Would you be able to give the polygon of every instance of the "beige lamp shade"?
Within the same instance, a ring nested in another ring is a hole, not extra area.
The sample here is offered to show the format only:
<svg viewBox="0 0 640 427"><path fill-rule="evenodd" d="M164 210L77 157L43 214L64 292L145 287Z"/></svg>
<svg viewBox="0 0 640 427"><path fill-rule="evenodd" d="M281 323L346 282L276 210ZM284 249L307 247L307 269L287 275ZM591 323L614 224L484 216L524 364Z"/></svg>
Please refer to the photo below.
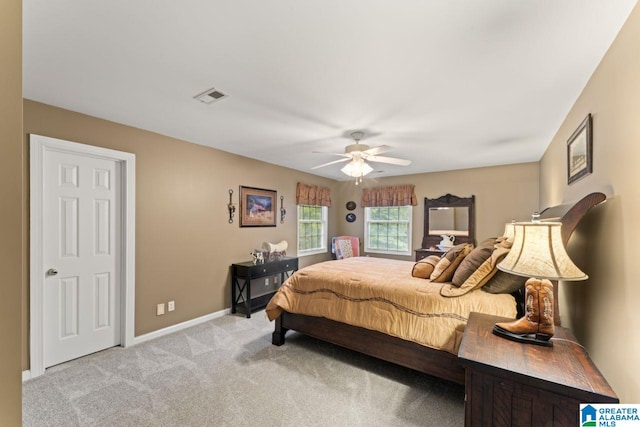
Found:
<svg viewBox="0 0 640 427"><path fill-rule="evenodd" d="M567 254L562 241L561 232L561 222L524 222L522 223L513 223L515 236L512 248L507 256L498 266L500 270L517 275L542 279L574 281L588 279L587 275L574 264Z"/></svg>
<svg viewBox="0 0 640 427"><path fill-rule="evenodd" d="M514 242L515 232L515 222L511 221L513 222L507 223L505 224L505 228L503 236L507 241L512 243Z"/></svg>

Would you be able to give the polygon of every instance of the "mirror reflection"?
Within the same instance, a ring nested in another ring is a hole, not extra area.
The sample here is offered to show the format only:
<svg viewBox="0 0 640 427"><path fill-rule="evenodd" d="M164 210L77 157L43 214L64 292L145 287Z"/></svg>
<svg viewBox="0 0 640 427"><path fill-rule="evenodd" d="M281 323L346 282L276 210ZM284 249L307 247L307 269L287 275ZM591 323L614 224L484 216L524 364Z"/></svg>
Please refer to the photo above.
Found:
<svg viewBox="0 0 640 427"><path fill-rule="evenodd" d="M440 235L469 236L469 207L437 207L435 208L429 208L429 227L428 234L433 235Z"/></svg>
<svg viewBox="0 0 640 427"><path fill-rule="evenodd" d="M440 197L432 199L425 197L424 216L424 231L421 248L430 248L438 246L444 240L443 236L450 236L449 240L456 243L454 244L469 243L475 244L475 196L465 197L461 197L450 194L446 194Z"/></svg>

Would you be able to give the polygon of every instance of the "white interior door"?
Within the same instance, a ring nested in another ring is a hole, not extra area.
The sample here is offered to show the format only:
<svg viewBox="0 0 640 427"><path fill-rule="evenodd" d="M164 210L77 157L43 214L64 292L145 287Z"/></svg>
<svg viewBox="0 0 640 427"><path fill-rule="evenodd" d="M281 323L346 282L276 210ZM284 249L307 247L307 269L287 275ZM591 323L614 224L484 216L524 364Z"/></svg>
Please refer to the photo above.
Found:
<svg viewBox="0 0 640 427"><path fill-rule="evenodd" d="M44 347L44 368L120 344L120 301L121 287L120 254L121 200L120 163L113 160L66 152L48 151L43 161L43 235L42 270L45 276L43 293Z"/></svg>
<svg viewBox="0 0 640 427"><path fill-rule="evenodd" d="M135 306L135 154L30 134L30 277L29 300L30 309L29 340L30 370L23 372L23 379L43 375L46 367L118 344L125 346L134 344Z"/></svg>

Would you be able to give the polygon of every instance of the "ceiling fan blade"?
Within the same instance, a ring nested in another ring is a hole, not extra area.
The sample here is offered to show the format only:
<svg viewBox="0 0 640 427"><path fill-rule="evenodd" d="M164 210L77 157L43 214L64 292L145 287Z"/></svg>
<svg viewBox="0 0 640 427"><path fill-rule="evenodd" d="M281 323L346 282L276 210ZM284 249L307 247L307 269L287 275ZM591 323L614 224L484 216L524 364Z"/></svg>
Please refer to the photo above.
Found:
<svg viewBox="0 0 640 427"><path fill-rule="evenodd" d="M343 153L339 153L325 152L312 151L313 154L322 154L339 156L351 158L351 155Z"/></svg>
<svg viewBox="0 0 640 427"><path fill-rule="evenodd" d="M373 147L366 150L363 152L371 156L374 156L391 150L393 148L387 145L380 145L382 146Z"/></svg>
<svg viewBox="0 0 640 427"><path fill-rule="evenodd" d="M367 156L366 161L385 163L403 166L407 166L411 164L411 160L408 160L388 157L380 156Z"/></svg>
<svg viewBox="0 0 640 427"><path fill-rule="evenodd" d="M341 159L330 162L313 167L310 169L316 169L334 164L344 162L351 160L351 158L345 158Z"/></svg>

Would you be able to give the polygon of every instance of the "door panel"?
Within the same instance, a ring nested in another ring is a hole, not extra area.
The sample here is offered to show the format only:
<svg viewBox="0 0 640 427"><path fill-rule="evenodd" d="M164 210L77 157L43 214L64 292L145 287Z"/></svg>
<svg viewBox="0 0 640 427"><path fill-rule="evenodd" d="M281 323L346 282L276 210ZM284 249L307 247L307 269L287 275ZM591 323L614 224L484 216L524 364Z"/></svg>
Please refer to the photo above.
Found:
<svg viewBox="0 0 640 427"><path fill-rule="evenodd" d="M47 275L44 285L44 367L50 366L120 344L120 273L118 247L119 206L121 193L119 179L119 162L88 156L48 150L44 159L43 248L43 270L56 269L58 275Z"/></svg>

